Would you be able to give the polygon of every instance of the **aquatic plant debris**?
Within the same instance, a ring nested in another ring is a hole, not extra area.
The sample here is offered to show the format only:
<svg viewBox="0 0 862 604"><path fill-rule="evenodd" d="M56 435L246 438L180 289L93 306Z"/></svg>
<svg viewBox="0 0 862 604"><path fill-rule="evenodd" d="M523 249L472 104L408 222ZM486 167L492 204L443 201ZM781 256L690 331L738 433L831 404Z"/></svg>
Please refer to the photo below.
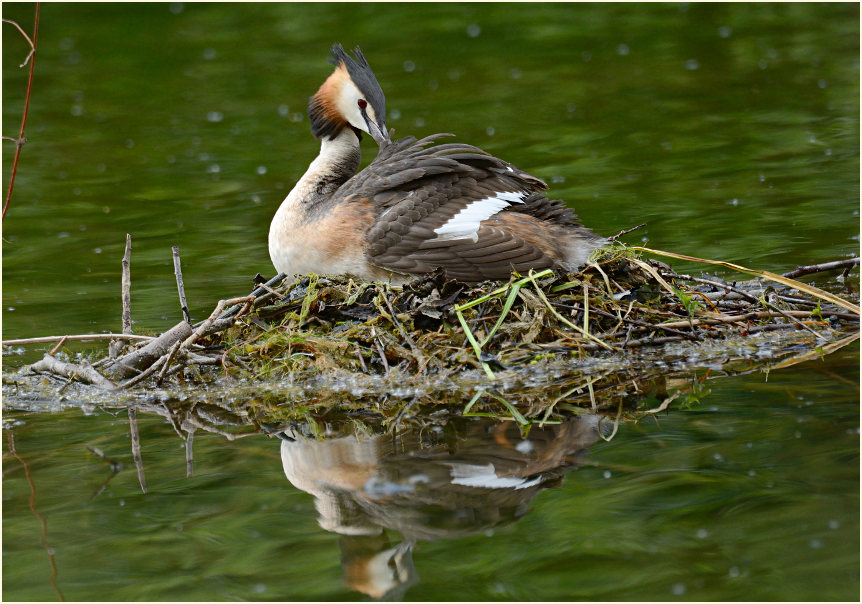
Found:
<svg viewBox="0 0 862 604"><path fill-rule="evenodd" d="M184 399L243 401L243 405L290 404L292 417L323 405L381 409L387 401L399 401L396 407L403 418L406 403L450 404L464 414L485 413L489 407L523 425L540 416L544 422L576 404L600 409L623 397L650 391L655 380L699 370L717 374L764 369L835 350L859 338L858 278L827 283L830 291L754 269L741 269L768 277L730 283L714 275L688 276L642 254L661 254L699 262L698 258L616 244L598 253L582 271L568 274L549 270L514 276L507 283L460 284L439 271L401 286L314 275L287 278L283 274L257 286L250 295L220 301L208 319L197 324L182 321L160 336L144 341L128 338L116 357L94 354L76 364L66 348L3 379L5 394L20 403L47 386L68 388L70 380L86 382L73 392L100 400L126 392L121 400ZM857 268L859 259L836 268Z"/></svg>

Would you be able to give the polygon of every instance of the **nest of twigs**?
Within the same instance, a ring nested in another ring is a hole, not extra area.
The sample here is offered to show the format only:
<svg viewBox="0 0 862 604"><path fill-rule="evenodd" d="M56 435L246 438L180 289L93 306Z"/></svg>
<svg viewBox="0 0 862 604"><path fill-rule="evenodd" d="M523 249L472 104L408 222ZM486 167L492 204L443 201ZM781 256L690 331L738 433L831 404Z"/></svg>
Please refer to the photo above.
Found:
<svg viewBox="0 0 862 604"><path fill-rule="evenodd" d="M788 278L757 271L760 278L731 283L713 276L679 275L665 263L643 259L637 251L619 245L603 251L578 274L548 271L512 276L509 282L468 285L447 279L444 273L431 274L403 286L310 275L294 278L279 276L259 285L249 296L221 301L208 319L196 325L184 320L157 338L113 345L108 357L73 364L50 355L19 372L79 380L106 391L151 392L154 386L164 389L232 384L254 399L269 391L281 400L293 398L307 405L337 392L354 402L373 392L405 397L420 391L433 394L436 402L445 402L449 392L463 407L464 389L531 392L539 386L558 385L569 396L596 404L595 392L635 390L659 376L690 367L724 367L741 360L749 363L827 351L858 336L858 291L843 278L842 297ZM859 263L856 259L822 266L848 270Z"/></svg>

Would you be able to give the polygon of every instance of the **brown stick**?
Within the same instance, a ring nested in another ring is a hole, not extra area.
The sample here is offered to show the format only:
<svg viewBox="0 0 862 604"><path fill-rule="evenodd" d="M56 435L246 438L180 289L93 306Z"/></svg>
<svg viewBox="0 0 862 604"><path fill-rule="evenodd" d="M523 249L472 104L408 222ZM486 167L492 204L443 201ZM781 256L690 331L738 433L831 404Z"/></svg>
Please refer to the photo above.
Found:
<svg viewBox="0 0 862 604"><path fill-rule="evenodd" d="M614 241L620 237L639 229L645 227L647 223L642 223L634 227L627 229L621 231L615 235L608 237L608 241Z"/></svg>
<svg viewBox="0 0 862 604"><path fill-rule="evenodd" d="M760 319L775 318L783 315L772 311L767 310L750 312L740 315L726 315L720 318L694 319L690 322L695 326L728 324ZM634 331L639 332L648 331L670 327L671 328L690 327L689 321L677 321L658 325L641 327L635 328ZM783 311L788 314L797 318L812 318L810 311Z"/></svg>
<svg viewBox="0 0 862 604"><path fill-rule="evenodd" d="M152 336L125 334L81 334L79 335L50 336L18 339L6 340L2 342L2 346L23 345L30 344L47 343L65 340L72 341L111 339L109 340L130 339L145 341L156 339Z"/></svg>
<svg viewBox="0 0 862 604"><path fill-rule="evenodd" d="M36 362L27 368L32 372L37 372L44 371L67 377L71 379L79 379L103 389L109 390L114 388L114 384L95 370L87 361L83 361L79 364L67 363L46 354L41 361Z"/></svg>
<svg viewBox="0 0 862 604"><path fill-rule="evenodd" d="M167 353L176 342L185 340L192 332L191 326L186 321L182 321L170 329L151 341L147 345L120 358L111 366L110 372L117 377L128 378L137 374L140 369L149 365Z"/></svg>
<svg viewBox="0 0 862 604"><path fill-rule="evenodd" d="M48 353L49 356L52 356L60 349L67 339L67 337L65 337L59 341Z"/></svg>
<svg viewBox="0 0 862 604"><path fill-rule="evenodd" d="M131 322L130 299L130 266L131 238L130 234L127 234L124 255L122 261L122 328L123 334L132 334Z"/></svg>
<svg viewBox="0 0 862 604"><path fill-rule="evenodd" d="M191 324L191 320L186 300L183 281L180 259L179 255L178 246L172 246L172 251L175 275L178 291L181 307L185 321Z"/></svg>
<svg viewBox="0 0 862 604"><path fill-rule="evenodd" d="M413 340L406 331L398 320L395 312L384 291L381 295L390 313L390 318L392 322L396 327L404 340L407 342L411 349L418 365L424 364L424 356L420 349L416 345Z"/></svg>
<svg viewBox="0 0 862 604"><path fill-rule="evenodd" d="M730 285L719 282L686 276L681 276L674 274L672 278L682 277L683 278L687 277L691 280L708 284L713 286L722 288L730 292L735 293L752 302L757 303L759 302L786 318L798 326L808 331L816 337L827 342L828 338L816 332L805 324L798 321L789 313L779 308L764 298L762 301L755 296Z"/></svg>
<svg viewBox="0 0 862 604"><path fill-rule="evenodd" d="M159 374L156 379L156 384L159 385L161 384L182 342L177 341L172 347L168 354L166 359Z"/></svg>
<svg viewBox="0 0 862 604"><path fill-rule="evenodd" d="M169 351L168 353L160 357L143 371L119 385L118 384L117 389L126 389L146 379L154 373L168 361L171 354ZM179 345L179 342L176 342L171 350L175 347Z"/></svg>
<svg viewBox="0 0 862 604"><path fill-rule="evenodd" d="M4 220L10 203L21 149L25 141L24 136L30 101L34 71L36 46L38 33L40 2L37 2L35 7L34 30L32 40L24 35L31 47L30 53L22 66L30 59L30 64L24 109L18 138L16 141L16 149L11 170L10 180L2 213L0 220ZM23 35L23 30L15 23L13 23Z"/></svg>
<svg viewBox="0 0 862 604"><path fill-rule="evenodd" d="M781 275L788 278L794 278L810 274L844 268L851 268L860 264L860 257L846 259L813 265L799 266L793 270Z"/></svg>
<svg viewBox="0 0 862 604"><path fill-rule="evenodd" d="M185 338L182 347L184 348L192 344L199 338L207 334L210 328L222 312L225 306L230 305L235 305L244 304L234 316L238 317L248 310L257 297L251 295L244 297L225 300L220 300L211 315L192 333Z"/></svg>

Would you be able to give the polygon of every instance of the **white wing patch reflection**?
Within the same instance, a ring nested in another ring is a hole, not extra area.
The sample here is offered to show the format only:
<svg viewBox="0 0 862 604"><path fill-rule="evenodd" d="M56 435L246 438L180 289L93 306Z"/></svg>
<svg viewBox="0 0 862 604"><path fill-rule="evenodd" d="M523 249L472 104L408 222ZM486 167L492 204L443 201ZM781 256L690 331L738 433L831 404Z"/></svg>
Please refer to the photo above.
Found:
<svg viewBox="0 0 862 604"><path fill-rule="evenodd" d="M524 489L537 485L542 481L541 475L531 479L515 476L505 476L501 477L496 474L493 464L488 464L483 466L477 465L454 463L450 463L450 474L452 478L452 484L471 487L495 489L504 488Z"/></svg>

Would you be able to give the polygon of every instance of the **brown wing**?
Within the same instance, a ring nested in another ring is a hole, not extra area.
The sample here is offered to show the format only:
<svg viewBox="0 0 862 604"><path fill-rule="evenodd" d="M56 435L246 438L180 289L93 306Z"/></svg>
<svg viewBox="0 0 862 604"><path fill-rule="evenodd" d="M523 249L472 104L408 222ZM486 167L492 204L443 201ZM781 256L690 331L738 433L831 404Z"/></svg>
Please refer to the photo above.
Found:
<svg viewBox="0 0 862 604"><path fill-rule="evenodd" d="M368 259L375 265L398 272L423 274L441 266L452 277L467 281L508 278L513 268L520 271L551 266L557 259L552 246L547 245L547 229L575 223L574 215L560 202L549 200L539 192L547 188L544 182L473 146L461 144L428 145L442 134L419 140L407 138L388 145L368 167L345 184L337 193L347 201L367 198L379 209L379 215L366 236Z"/></svg>

